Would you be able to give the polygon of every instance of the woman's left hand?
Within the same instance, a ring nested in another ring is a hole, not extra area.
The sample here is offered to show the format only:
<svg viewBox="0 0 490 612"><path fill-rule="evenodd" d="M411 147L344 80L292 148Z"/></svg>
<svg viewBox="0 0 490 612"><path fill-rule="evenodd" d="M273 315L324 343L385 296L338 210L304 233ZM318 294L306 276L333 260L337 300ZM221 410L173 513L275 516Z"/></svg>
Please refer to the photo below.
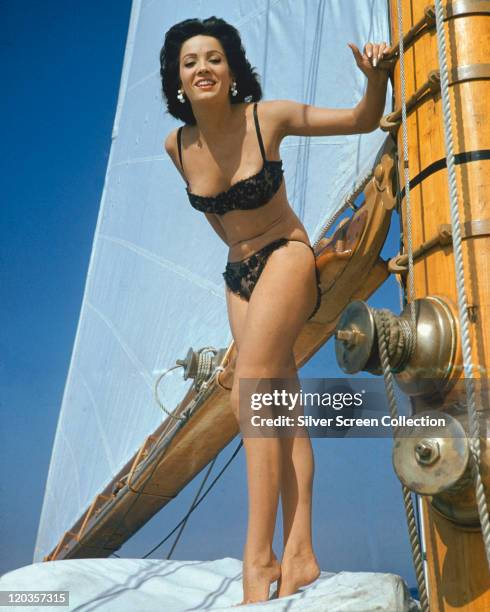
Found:
<svg viewBox="0 0 490 612"><path fill-rule="evenodd" d="M378 67L379 63L387 52L389 48L386 42L382 42L380 43L367 43L364 47L364 51L362 54L356 45L352 43L348 43L354 56L356 63L359 68L365 75L368 79L374 76L378 76L386 72Z"/></svg>

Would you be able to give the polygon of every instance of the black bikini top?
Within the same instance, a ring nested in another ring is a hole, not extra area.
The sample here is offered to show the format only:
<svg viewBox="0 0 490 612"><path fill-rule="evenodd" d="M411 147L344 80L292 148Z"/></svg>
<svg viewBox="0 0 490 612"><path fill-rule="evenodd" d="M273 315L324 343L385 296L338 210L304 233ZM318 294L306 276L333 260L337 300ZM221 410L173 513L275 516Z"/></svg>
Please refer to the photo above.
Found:
<svg viewBox="0 0 490 612"><path fill-rule="evenodd" d="M214 196L200 196L189 191L189 186L186 190L191 204L198 211L222 215L234 209L243 210L255 209L267 204L278 190L283 180L282 160L266 160L264 145L262 139L257 114L257 102L253 109L255 126L259 145L263 160L262 169L256 174L233 184L229 189ZM177 135L180 164L183 170L181 136L182 126L178 131Z"/></svg>

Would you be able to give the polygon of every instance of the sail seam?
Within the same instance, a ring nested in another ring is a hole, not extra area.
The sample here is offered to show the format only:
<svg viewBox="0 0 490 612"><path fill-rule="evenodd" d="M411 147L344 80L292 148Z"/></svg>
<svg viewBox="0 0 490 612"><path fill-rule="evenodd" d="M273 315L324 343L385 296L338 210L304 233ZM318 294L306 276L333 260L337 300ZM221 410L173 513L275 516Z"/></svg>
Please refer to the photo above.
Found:
<svg viewBox="0 0 490 612"><path fill-rule="evenodd" d="M113 243L126 248L131 251L157 264L178 274L187 280L209 291L224 302L225 298L221 286L215 284L210 281L203 280L200 276L191 272L186 268L180 266L174 262L162 258L130 242L123 239L119 239L105 234L99 234L99 238Z"/></svg>
<svg viewBox="0 0 490 612"><path fill-rule="evenodd" d="M138 157L134 157L130 159L123 160L112 164L109 170L122 166L126 166L131 165L137 163L145 163L153 161L161 161L168 162L168 156L163 154L161 155L150 156Z"/></svg>
<svg viewBox="0 0 490 612"><path fill-rule="evenodd" d="M86 304L93 312L99 316L113 334L123 350L146 382L151 391L153 388L153 380L151 375L146 369L133 352L132 352L119 334L116 328L106 316L95 306L87 299Z"/></svg>
<svg viewBox="0 0 490 612"><path fill-rule="evenodd" d="M152 77L159 76L159 69L157 69L142 77L141 79L133 83L127 87L126 93L131 92L139 86L152 78Z"/></svg>
<svg viewBox="0 0 490 612"><path fill-rule="evenodd" d="M269 10L282 0L276 0L269 4L264 8L258 9L255 13L251 13L246 16L243 20L239 21L234 25L238 30L243 29L242 27L253 20L257 17L259 17Z"/></svg>
<svg viewBox="0 0 490 612"><path fill-rule="evenodd" d="M103 428L98 410L97 404L90 388L82 372L79 371L79 375L82 383L85 388L90 400L98 427L100 436L107 456L107 460L111 471L113 474L116 473L115 462L112 452L111 453L109 442Z"/></svg>
<svg viewBox="0 0 490 612"><path fill-rule="evenodd" d="M62 425L60 429L60 435L64 444L65 444L68 450L72 460L74 467L74 471L76 482L77 487L78 506L81 507L81 481L75 454L72 447L69 439ZM53 496L56 500L56 496Z"/></svg>

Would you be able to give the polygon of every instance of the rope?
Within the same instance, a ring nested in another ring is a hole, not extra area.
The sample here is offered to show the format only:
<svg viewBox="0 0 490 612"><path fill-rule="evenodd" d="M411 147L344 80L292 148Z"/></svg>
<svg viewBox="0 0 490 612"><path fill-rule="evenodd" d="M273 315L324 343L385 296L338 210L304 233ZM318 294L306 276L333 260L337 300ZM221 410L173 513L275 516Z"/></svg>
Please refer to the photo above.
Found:
<svg viewBox="0 0 490 612"><path fill-rule="evenodd" d="M424 612L429 612L429 607L425 581L423 561L420 545L411 492L406 486L402 484L402 490L408 530L420 599L421 607ZM382 310L373 310L374 317L377 330L379 350L390 414L393 420L397 417L397 410L393 376L390 365L388 356L389 326L389 312ZM396 426L393 430L394 438L400 426Z"/></svg>
<svg viewBox="0 0 490 612"><path fill-rule="evenodd" d="M416 340L416 322L412 227L412 211L411 207L407 116L403 29L402 1L398 0L397 7L401 96L401 108L403 155L403 164L405 191L405 218L407 234L408 274L408 294L407 299L410 305L410 315L412 330L413 349L415 348ZM423 560L411 492L403 483L402 490L413 560L419 592L421 607L424 612L429 612L429 605L426 586ZM388 359L385 335L388 331L385 324L385 317L381 315L374 319L381 324L382 333L378 333L379 348L385 383L391 413L396 412L396 402L393 378Z"/></svg>
<svg viewBox="0 0 490 612"><path fill-rule="evenodd" d="M186 420L190 415L195 404L209 392L210 384L213 379L219 387L221 386L218 380L218 373L224 371L224 367L219 365L215 366L211 373L213 357L219 352L214 347L210 346L202 348L198 352L199 356L195 380L195 384L198 394L191 403L185 415L183 420ZM218 455L213 458L186 515L174 528L171 532L146 554L142 558L147 558L169 539L177 529L180 529L167 556L169 561L183 533L189 518L192 513L204 499L231 463L243 445L243 440L238 445L230 458L208 488L201 497L199 497L204 486L216 462ZM155 394L160 407L170 416L177 420L183 419L168 412L159 400L157 392L158 383L168 372L176 367L183 367L185 363L181 363L164 372L160 377L155 385Z"/></svg>
<svg viewBox="0 0 490 612"><path fill-rule="evenodd" d="M167 560L170 560L173 553L187 524L187 522L194 508L202 490L216 462L217 457L216 455L211 462L206 473L196 494L191 504L190 508L183 521L179 532L176 537L172 546L167 556Z"/></svg>
<svg viewBox="0 0 490 612"><path fill-rule="evenodd" d="M218 372L223 371L224 367L217 366L212 370L213 357L219 352L212 346L201 348L198 352L198 359L197 368L194 385L198 393L207 390L209 386L209 382L216 376ZM196 397L182 416L173 413L179 408L180 403L172 413L161 403L158 393L158 387L162 379L170 372L179 367L184 367L184 362L177 362L177 364L163 371L155 381L154 390L154 396L157 403L160 407L168 416L177 421L186 421L189 417L195 404L199 396Z"/></svg>
<svg viewBox="0 0 490 612"><path fill-rule="evenodd" d="M307 104L314 104L318 81L320 62L321 58L322 38L326 29L324 25L324 21L326 9L326 0L320 0L317 11L311 53L311 60L306 80L305 93L303 97ZM297 202L295 207L298 217L302 220L304 219L306 207L306 195L308 179L308 167L310 156L310 139L306 137L301 137L299 141L299 150L297 162L298 171L294 174L293 193L293 200Z"/></svg>
<svg viewBox="0 0 490 612"><path fill-rule="evenodd" d="M478 511L488 564L490 569L490 526L489 513L482 479L480 470L481 462L480 426L475 401L475 389L472 377L473 369L469 325L468 307L466 295L462 248L461 223L459 214L453 139L451 124L451 110L449 92L449 73L447 63L447 54L443 18L443 8L441 0L435 0L436 14L436 25L441 81L441 95L443 112L450 208L456 277L457 295L462 342L463 361L467 399L467 409L469 421L470 445Z"/></svg>
<svg viewBox="0 0 490 612"><path fill-rule="evenodd" d="M179 421L183 421L187 420L187 415L178 416L169 411L165 407L161 402L158 393L158 386L161 381L169 372L183 366L179 365L175 365L167 369L159 375L155 382L154 389L154 396L156 401L162 410L170 417L175 420ZM177 408L181 405L179 404Z"/></svg>
<svg viewBox="0 0 490 612"><path fill-rule="evenodd" d="M213 357L219 352L213 347L204 347L198 351L199 355L196 377L195 378L195 386L199 391L204 383L205 384L216 374L216 370L211 373Z"/></svg>
<svg viewBox="0 0 490 612"><path fill-rule="evenodd" d="M415 293L413 266L412 239L412 216L411 211L410 188L408 140L405 71L404 54L403 28L402 5L401 0L397 0L397 7L398 26L399 46L399 57L401 93L402 130L403 152L403 161L405 192L405 214L407 233L408 273L408 301L410 304L410 311L412 324L414 331L416 328Z"/></svg>
<svg viewBox="0 0 490 612"><path fill-rule="evenodd" d="M175 434L176 430L182 426L184 421L191 415L196 405L207 398L210 393L209 384L204 382L196 395L190 403L187 409L184 417L180 417L168 412L160 402L156 390L159 382L155 383L155 395L160 406L168 415L173 417L173 430L168 429L160 435L160 440L169 435L171 437ZM141 487L128 505L125 512L119 519L112 530L99 547L99 551L103 551L111 540L114 534L118 533L119 529L124 523L125 520L144 492L147 485L150 481L165 456L165 451L158 461L154 461L150 472L141 484ZM168 371L182 366L174 366L164 372L159 378L159 381ZM210 380L214 375L218 370L218 366L211 375ZM180 406L180 403L176 409Z"/></svg>
<svg viewBox="0 0 490 612"><path fill-rule="evenodd" d="M189 517L191 513L195 510L208 494L236 456L243 445L243 440L241 440L235 449L232 455L218 474L200 498L192 504L189 510L180 522L155 546L142 557L143 559L147 558L169 539Z"/></svg>
<svg viewBox="0 0 490 612"><path fill-rule="evenodd" d="M326 234L338 219L340 215L344 213L347 208L351 208L356 210L355 201L364 190L367 185L374 175L374 171L372 168L355 186L353 190L344 200L339 209L335 212L333 216L328 219L317 234L318 236L314 242L313 247L315 249Z"/></svg>

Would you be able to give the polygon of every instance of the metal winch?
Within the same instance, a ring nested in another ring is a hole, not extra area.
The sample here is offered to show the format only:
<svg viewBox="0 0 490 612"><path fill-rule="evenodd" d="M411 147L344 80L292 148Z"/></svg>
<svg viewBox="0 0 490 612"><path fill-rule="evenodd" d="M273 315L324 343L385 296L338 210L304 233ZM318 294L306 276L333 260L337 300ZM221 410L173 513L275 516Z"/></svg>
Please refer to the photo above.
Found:
<svg viewBox="0 0 490 612"><path fill-rule="evenodd" d="M394 432L393 465L399 479L407 488L420 495L428 496L434 509L448 519L467 529L478 528L480 524L475 495L473 476L474 459L471 452L468 417L463 379L458 381L460 372L461 352L457 320L453 305L441 297L431 296L415 301L415 329L409 304L398 317L387 310L379 311L360 301L353 302L343 311L335 332L337 361L344 372L352 374L362 370L382 375L378 341L379 323L382 316L390 368L396 382L402 391L411 397L414 408L414 426L396 428ZM490 442L485 434L481 463L490 466ZM487 419L488 411L479 413L482 420L480 432L490 431L490 423ZM487 469L483 480L490 481L490 474ZM487 390L480 390L480 397L488 396Z"/></svg>
<svg viewBox="0 0 490 612"><path fill-rule="evenodd" d="M196 351L190 346L185 359L176 359L176 366L183 367L183 376L184 380L191 378L195 380L196 389L199 388L203 381L207 380L215 369L222 361L227 349L223 348L218 350L212 347L205 347Z"/></svg>
<svg viewBox="0 0 490 612"><path fill-rule="evenodd" d="M154 396L157 403L160 407L167 415L176 420L185 421L191 413L199 399L199 393L207 391L209 382L217 372L224 369L220 366L227 351L227 348L217 349L210 346L204 347L196 351L191 347L189 349L185 359L177 359L175 365L163 371L156 380L154 386ZM188 408L180 414L175 414L164 406L159 397L159 386L162 380L171 372L178 368L183 368L183 380L194 379L193 387L197 394L190 404Z"/></svg>
<svg viewBox="0 0 490 612"><path fill-rule="evenodd" d="M409 305L405 308L400 316L396 316L388 311L377 311L383 313L389 326L388 354L391 368L399 387L410 396L429 396L444 389L449 381L457 362L458 346L457 322L451 304L439 297L427 297L415 301L416 321L416 330L412 328ZM335 348L338 363L345 373L353 374L362 370L381 375L381 368L375 319L375 310L362 301L353 301L343 312L335 332Z"/></svg>

